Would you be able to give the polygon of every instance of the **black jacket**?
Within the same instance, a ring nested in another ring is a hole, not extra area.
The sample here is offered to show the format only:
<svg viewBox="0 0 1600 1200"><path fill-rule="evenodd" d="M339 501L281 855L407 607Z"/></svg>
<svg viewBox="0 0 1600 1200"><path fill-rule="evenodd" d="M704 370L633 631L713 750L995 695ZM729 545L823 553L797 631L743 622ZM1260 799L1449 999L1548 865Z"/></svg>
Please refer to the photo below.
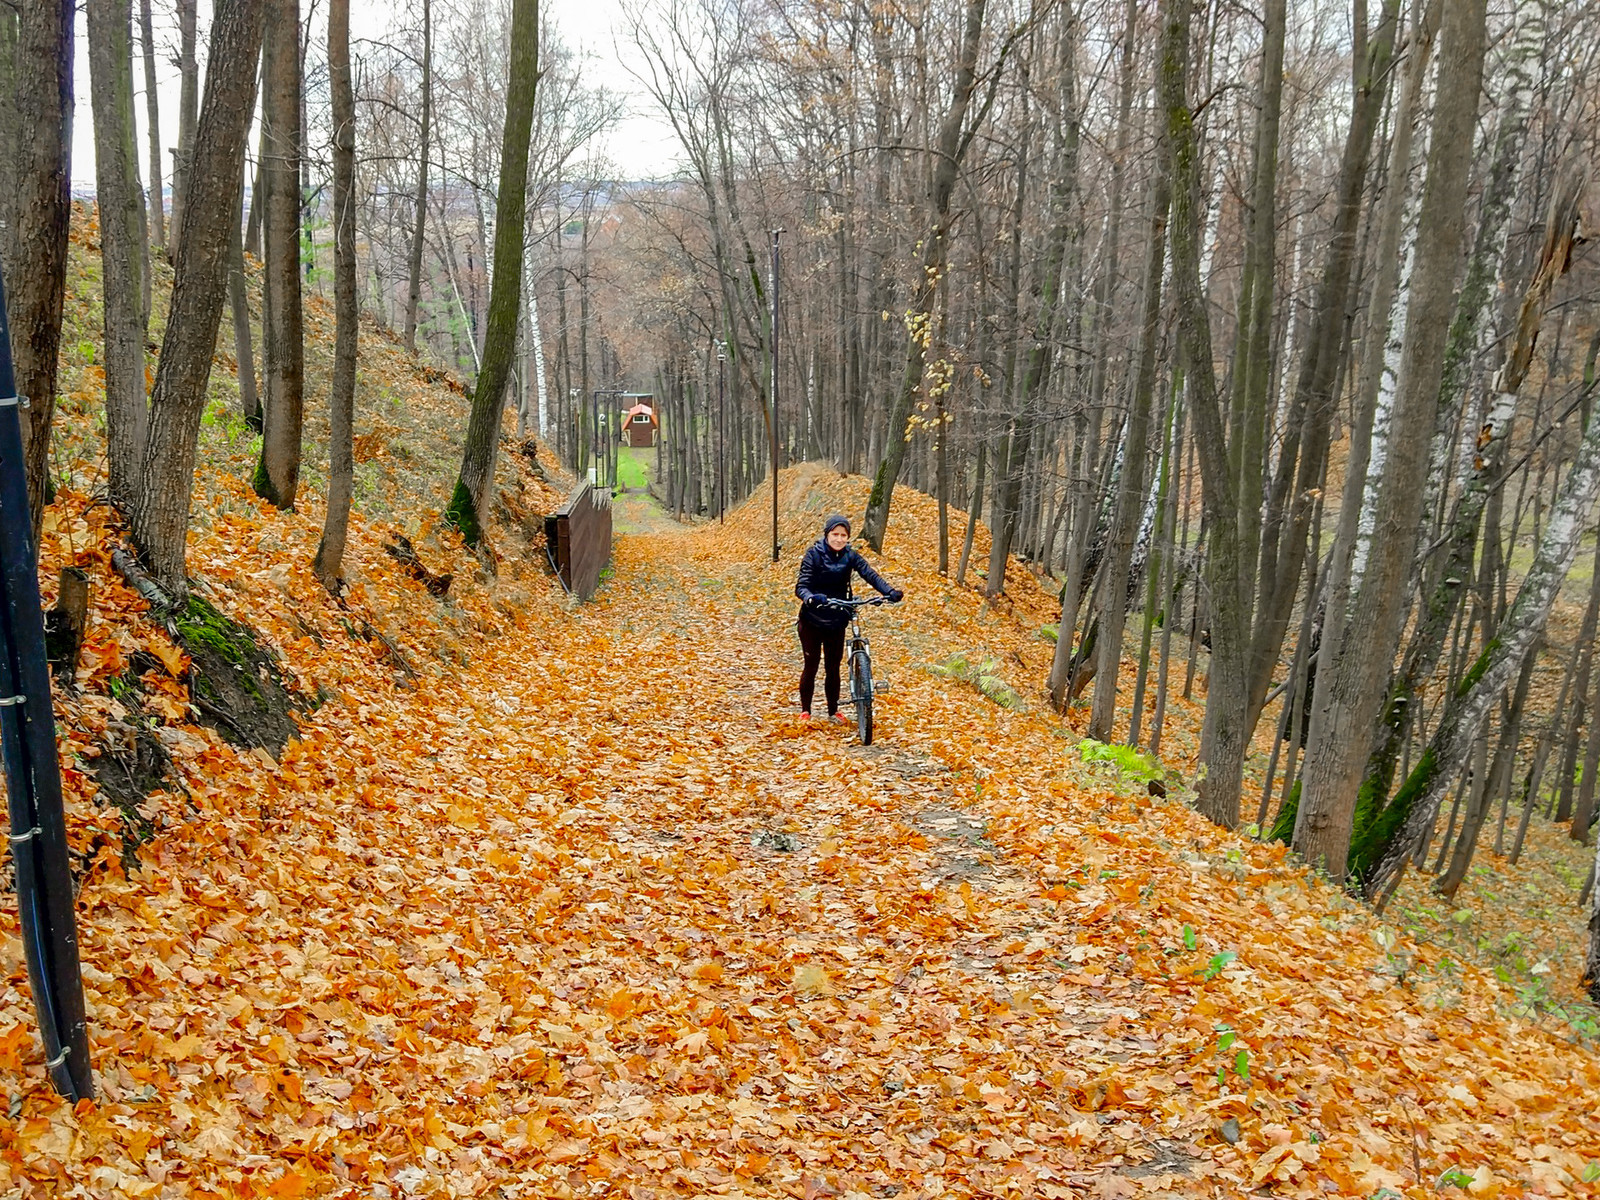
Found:
<svg viewBox="0 0 1600 1200"><path fill-rule="evenodd" d="M887 597L894 598L900 594L851 545L834 552L823 537L808 548L801 562L794 594L802 601L802 618L824 628L842 628L850 622L849 610L817 603L824 599L851 599L851 573L858 573L870 585Z"/></svg>

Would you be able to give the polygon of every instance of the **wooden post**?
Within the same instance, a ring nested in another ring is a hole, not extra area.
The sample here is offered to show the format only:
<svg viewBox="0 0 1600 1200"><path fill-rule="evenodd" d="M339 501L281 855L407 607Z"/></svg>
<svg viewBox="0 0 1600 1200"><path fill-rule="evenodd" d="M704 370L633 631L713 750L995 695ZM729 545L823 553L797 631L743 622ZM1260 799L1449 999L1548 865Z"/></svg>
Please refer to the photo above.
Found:
<svg viewBox="0 0 1600 1200"><path fill-rule="evenodd" d="M68 566L61 569L58 604L46 615L46 644L47 658L59 681L66 685L73 682L85 631L90 592L88 575L83 569Z"/></svg>

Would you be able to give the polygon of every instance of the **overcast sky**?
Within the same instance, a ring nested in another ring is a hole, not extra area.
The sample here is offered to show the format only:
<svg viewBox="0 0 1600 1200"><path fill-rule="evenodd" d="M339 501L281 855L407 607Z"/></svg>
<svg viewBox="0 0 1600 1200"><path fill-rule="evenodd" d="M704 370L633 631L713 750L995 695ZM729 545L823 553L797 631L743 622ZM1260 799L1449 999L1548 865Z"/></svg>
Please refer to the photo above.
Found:
<svg viewBox="0 0 1600 1200"><path fill-rule="evenodd" d="M612 35L621 22L620 0L541 0L541 9L567 45L588 50L600 82L622 94L637 94L627 67L628 48ZM671 171L676 157L670 126L642 111L633 111L610 137L605 148L623 178L649 178ZM74 76L73 188L78 194L92 193L94 186L94 144L89 98L90 81L84 21L80 10L77 29L77 51ZM158 96L164 148L175 146L178 111L178 70L170 60L176 55L177 33L171 0L153 0L158 51L170 43L172 52L158 54ZM352 5L352 39L381 36L391 24L391 11L410 7L387 0L357 0ZM136 48L134 73L140 173L143 180L148 170L148 156L142 58ZM201 31L209 27L212 0L198 0ZM325 30L326 0L318 0L316 29L319 38ZM163 158L164 183L170 188L171 152ZM319 56L325 55L325 44L312 51ZM309 0L301 0L302 13L309 7Z"/></svg>

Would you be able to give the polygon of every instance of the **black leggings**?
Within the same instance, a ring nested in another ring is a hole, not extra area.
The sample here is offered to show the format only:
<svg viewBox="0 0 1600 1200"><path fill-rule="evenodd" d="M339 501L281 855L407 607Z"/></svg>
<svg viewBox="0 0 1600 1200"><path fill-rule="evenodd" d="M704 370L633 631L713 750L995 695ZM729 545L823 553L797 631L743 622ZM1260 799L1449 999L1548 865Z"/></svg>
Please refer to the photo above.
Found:
<svg viewBox="0 0 1600 1200"><path fill-rule="evenodd" d="M801 710L811 712L818 664L826 650L825 695L830 716L838 710L840 689L840 670L846 631L844 627L828 628L815 624L802 613L797 620L797 631L803 648L804 658L799 687Z"/></svg>

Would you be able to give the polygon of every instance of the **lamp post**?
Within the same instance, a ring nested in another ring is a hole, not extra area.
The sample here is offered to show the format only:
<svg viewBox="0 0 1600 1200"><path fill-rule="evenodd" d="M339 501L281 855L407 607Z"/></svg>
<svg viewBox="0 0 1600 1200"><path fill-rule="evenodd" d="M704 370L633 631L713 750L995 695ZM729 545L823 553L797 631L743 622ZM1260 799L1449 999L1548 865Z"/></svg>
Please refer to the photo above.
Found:
<svg viewBox="0 0 1600 1200"><path fill-rule="evenodd" d="M573 440L571 446L573 457L571 461L575 470L581 469L583 451L581 393L578 388L569 388L568 400L573 424L572 428Z"/></svg>
<svg viewBox="0 0 1600 1200"><path fill-rule="evenodd" d="M716 343L716 354L718 366L718 417L717 440L717 500L719 524L723 524L725 520L725 477L724 434L726 417L725 404L725 384L726 342L719 340Z"/></svg>
<svg viewBox="0 0 1600 1200"><path fill-rule="evenodd" d="M591 426L589 483L598 486L600 453L602 448L599 427L599 402L600 390L595 390L592 395L591 414Z"/></svg>
<svg viewBox="0 0 1600 1200"><path fill-rule="evenodd" d="M784 230L780 228L771 231L771 271L770 284L771 296L770 349L771 353L770 390L770 420L769 425L772 472L772 562L780 562L780 548L778 534L778 409L778 368L779 270L780 262L779 239Z"/></svg>

